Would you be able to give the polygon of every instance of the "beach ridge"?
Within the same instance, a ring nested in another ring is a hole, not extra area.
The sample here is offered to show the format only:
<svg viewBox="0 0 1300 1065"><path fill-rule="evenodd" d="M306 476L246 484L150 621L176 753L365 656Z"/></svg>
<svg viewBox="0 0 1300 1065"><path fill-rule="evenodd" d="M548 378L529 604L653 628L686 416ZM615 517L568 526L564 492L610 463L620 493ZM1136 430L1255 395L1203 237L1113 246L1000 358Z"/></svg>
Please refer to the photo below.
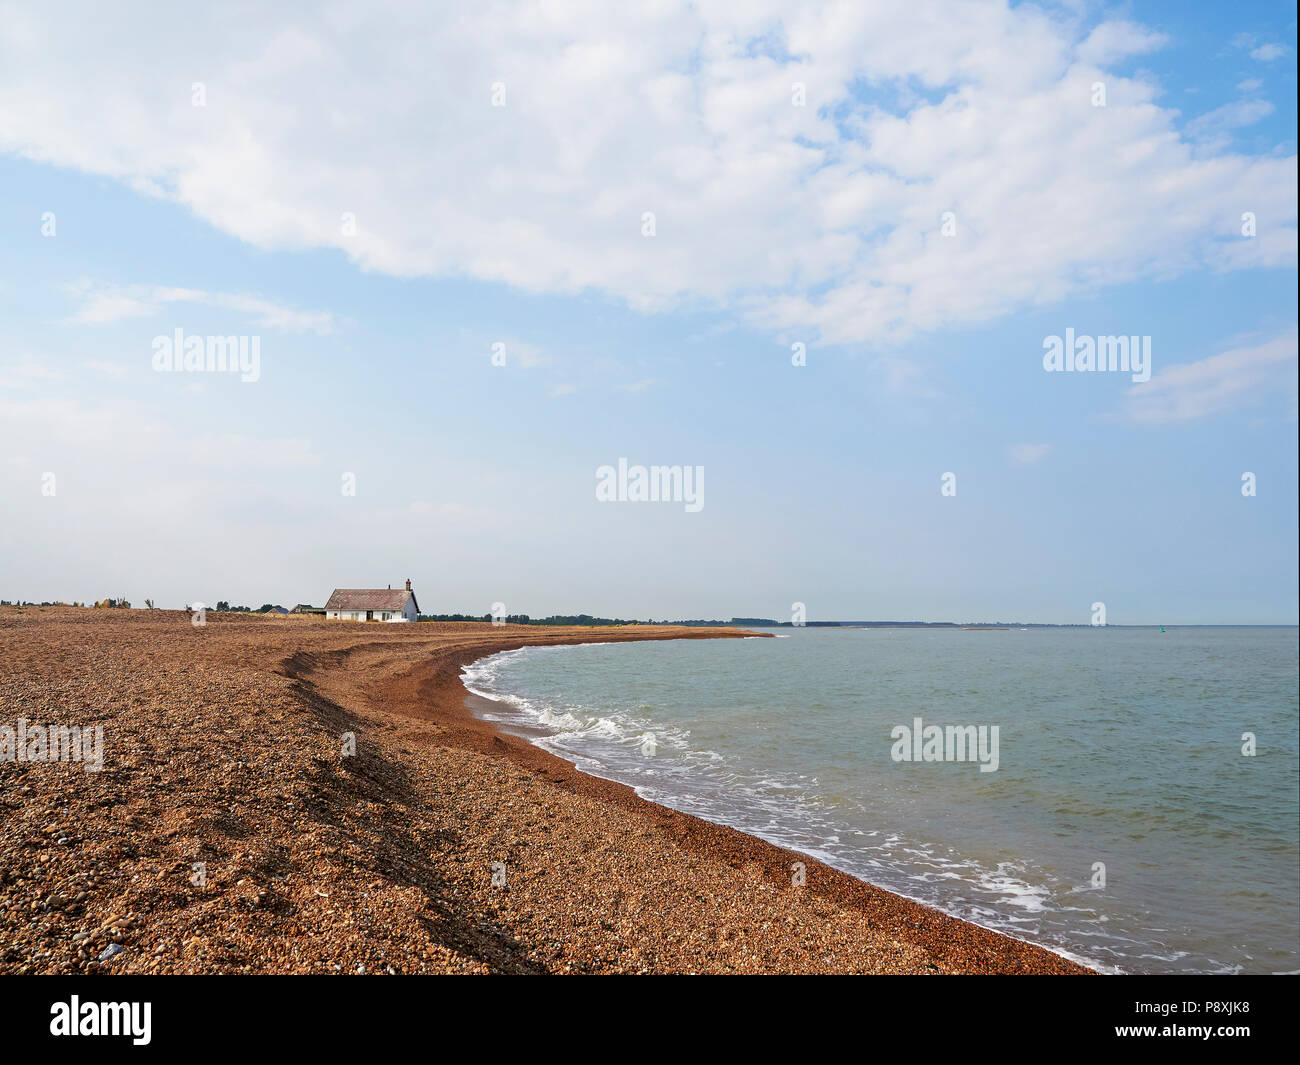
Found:
<svg viewBox="0 0 1300 1065"><path fill-rule="evenodd" d="M878 927L918 945L962 971L1021 973L1091 973L1088 969L1045 948L963 920L878 887L802 853L784 848L755 836L642 798L628 785L584 773L568 761L474 715L467 704L475 696L464 684L463 669L487 657L527 647L674 639L714 639L768 637L772 634L725 628L656 631L636 626L635 631L604 634L600 632L556 633L531 639L517 632L490 642L442 648L393 683L391 703L398 712L439 723L446 731L439 741L494 758L504 758L546 779L550 786L595 798L614 807L653 819L657 829L679 846L752 873L758 869L765 880L779 889L791 890L792 867L799 862L805 869L806 883L799 890L861 913Z"/></svg>
<svg viewBox="0 0 1300 1065"><path fill-rule="evenodd" d="M27 761L0 765L0 972L673 973L1081 973L1089 971L1049 951L942 914L746 834L641 799L628 787L581 773L571 764L473 717L461 677L464 665L519 646L748 636L740 630L632 627L600 630L457 623L386 625L210 614L200 629L181 611L2 608L0 612L0 691L3 719L104 729L103 768ZM806 887L791 884L795 862L805 864Z"/></svg>

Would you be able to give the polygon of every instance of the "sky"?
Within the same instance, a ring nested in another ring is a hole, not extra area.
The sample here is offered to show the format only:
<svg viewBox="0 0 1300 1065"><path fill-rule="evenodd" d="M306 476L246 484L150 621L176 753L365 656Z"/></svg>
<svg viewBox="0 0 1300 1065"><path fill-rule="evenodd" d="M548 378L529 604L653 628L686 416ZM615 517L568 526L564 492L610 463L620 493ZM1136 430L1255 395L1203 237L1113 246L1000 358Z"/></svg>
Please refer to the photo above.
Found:
<svg viewBox="0 0 1300 1065"><path fill-rule="evenodd" d="M322 604L333 588L413 584L423 612L579 613L652 619L748 616L865 619L1090 623L1102 603L1109 624L1297 623L1297 205L1295 8L1291 3L677 3L488 3L459 9L374 0L361 4L92 5L0 2L0 599ZM1150 373L1047 370L1049 338L1137 337ZM691 467L699 502L599 498L600 469L619 465ZM156 369L177 329L183 337L243 337L256 372Z"/></svg>

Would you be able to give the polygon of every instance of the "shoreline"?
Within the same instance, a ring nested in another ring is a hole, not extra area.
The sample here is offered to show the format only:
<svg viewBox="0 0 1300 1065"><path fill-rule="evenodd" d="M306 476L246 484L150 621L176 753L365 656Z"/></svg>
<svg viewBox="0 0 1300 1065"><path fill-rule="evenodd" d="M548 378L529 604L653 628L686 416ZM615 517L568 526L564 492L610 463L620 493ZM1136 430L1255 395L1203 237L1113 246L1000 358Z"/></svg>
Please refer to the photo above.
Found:
<svg viewBox="0 0 1300 1065"><path fill-rule="evenodd" d="M631 786L583 772L569 761L474 715L468 701L482 698L464 685L463 670L481 659L530 646L701 638L770 638L769 634L734 630L691 630L691 634L678 633L601 638L594 632L584 638L556 635L549 639L526 640L503 638L490 644L436 653L426 667L413 669L420 703L415 716L447 727L445 742L494 758L503 758L546 778L551 785L654 818L658 828L678 846L723 861L735 868L760 867L765 881L782 890L790 890L791 864L801 861L807 868L806 891L835 905L862 913L870 922L925 948L930 955L967 972L1099 974L1086 966L1049 949L967 921L864 881L817 859L736 829L642 798Z"/></svg>
<svg viewBox="0 0 1300 1065"><path fill-rule="evenodd" d="M0 973L562 973L1087 974L1091 971L1041 947L963 921L856 879L812 858L641 798L631 787L584 773L565 760L473 716L460 671L482 657L525 646L764 636L740 630L672 628L556 629L465 623L382 625L211 614L200 628L182 611L110 611L81 608L2 608L0 612L0 692L9 719L104 730L102 771L87 772L76 762L0 761ZM805 863L806 885L792 885L792 863Z"/></svg>
<svg viewBox="0 0 1300 1065"><path fill-rule="evenodd" d="M636 799L643 803L701 821L716 828L736 832L806 864L815 863L852 880L939 914L945 917L1050 953L1095 975L1126 975L1121 969L1108 970L1097 968L1088 960L968 919L941 909L934 905L871 882L831 863L766 838L755 831L697 814L692 814L638 793L636 787L590 769L585 769L564 755L553 751L539 743L550 735L544 727L530 722L507 701L469 689L462 671L462 684L466 689L466 705L472 717L503 735L520 740L567 765L583 776L631 790ZM517 715L522 719L517 725L487 720L475 712L478 704L484 704L480 709ZM493 652L469 663L462 670L497 655L508 651ZM586 644L559 645L580 647ZM591 759L596 766L602 764Z"/></svg>

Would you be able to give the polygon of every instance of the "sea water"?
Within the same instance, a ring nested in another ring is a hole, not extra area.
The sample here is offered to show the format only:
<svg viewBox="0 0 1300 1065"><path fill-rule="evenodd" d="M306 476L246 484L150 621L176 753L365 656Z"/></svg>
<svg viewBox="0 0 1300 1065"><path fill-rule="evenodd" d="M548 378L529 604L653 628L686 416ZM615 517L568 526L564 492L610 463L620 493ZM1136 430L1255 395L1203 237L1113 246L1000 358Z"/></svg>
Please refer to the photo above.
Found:
<svg viewBox="0 0 1300 1065"><path fill-rule="evenodd" d="M1104 628L1065 629L783 628L775 639L699 640L528 648L483 659L464 671L478 712L596 775L630 784L645 798L760 836L944 911L1033 942L1110 973L1274 973L1300 970L1300 783L1297 736L1297 630L1293 628ZM997 770L982 772L979 761L900 760L897 730L919 719L926 725L998 727Z"/></svg>

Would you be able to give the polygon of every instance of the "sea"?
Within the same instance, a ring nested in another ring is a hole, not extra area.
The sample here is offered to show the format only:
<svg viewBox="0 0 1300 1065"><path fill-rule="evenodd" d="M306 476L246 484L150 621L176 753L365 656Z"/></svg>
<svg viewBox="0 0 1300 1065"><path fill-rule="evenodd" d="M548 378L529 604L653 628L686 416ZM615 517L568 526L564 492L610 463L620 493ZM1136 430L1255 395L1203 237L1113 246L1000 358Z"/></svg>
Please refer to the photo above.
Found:
<svg viewBox="0 0 1300 1065"><path fill-rule="evenodd" d="M601 777L631 785L642 797L802 852L868 882L1110 973L1295 973L1300 970L1300 780L1296 627L1040 628L787 627L768 630L777 637L532 647L483 658L463 671L476 713ZM985 745L956 743L971 727L984 729ZM937 725L945 742L924 747L911 736L933 737Z"/></svg>

